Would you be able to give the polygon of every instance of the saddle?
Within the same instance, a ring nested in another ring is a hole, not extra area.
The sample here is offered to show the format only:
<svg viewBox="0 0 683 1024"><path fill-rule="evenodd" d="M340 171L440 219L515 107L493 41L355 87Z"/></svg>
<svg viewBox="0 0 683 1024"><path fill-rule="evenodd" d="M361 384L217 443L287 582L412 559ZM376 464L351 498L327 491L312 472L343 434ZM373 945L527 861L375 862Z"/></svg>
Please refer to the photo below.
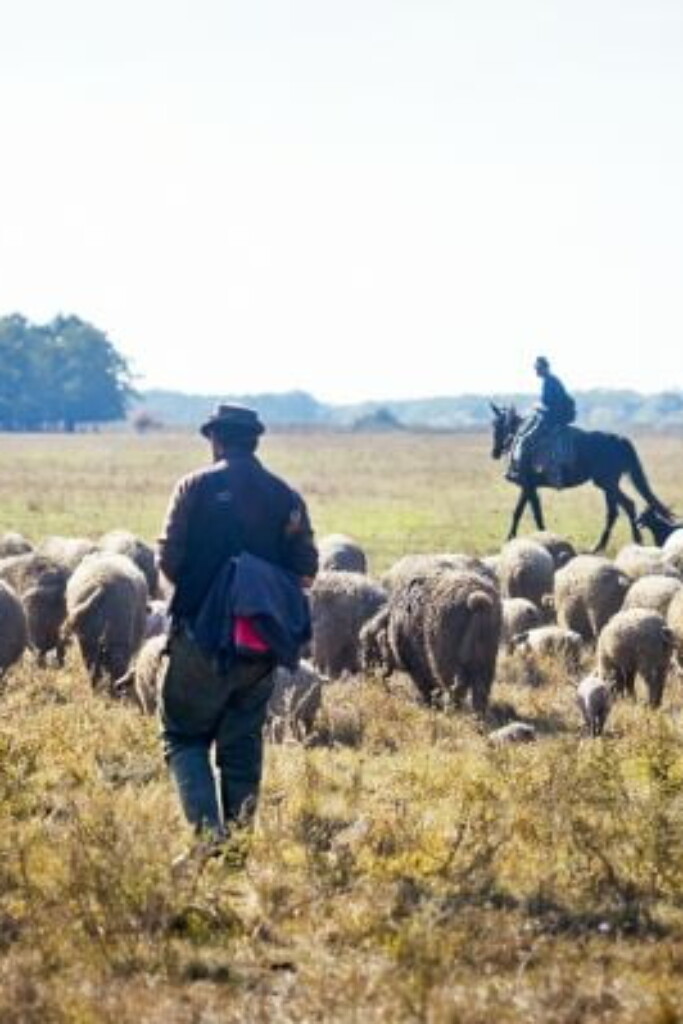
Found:
<svg viewBox="0 0 683 1024"><path fill-rule="evenodd" d="M555 426L546 431L542 431L532 442L531 463L535 472L543 475L551 486L561 488L572 475L575 468L578 430L570 426Z"/></svg>

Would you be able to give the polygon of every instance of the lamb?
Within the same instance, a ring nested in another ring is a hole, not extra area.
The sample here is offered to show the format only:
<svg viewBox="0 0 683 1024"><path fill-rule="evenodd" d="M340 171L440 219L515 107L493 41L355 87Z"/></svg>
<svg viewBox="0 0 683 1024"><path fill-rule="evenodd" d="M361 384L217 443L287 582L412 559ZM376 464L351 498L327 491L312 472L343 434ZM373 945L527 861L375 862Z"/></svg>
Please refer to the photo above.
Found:
<svg viewBox="0 0 683 1024"><path fill-rule="evenodd" d="M515 636L512 641L513 649L533 658L561 659L566 669L571 672L578 671L583 650L583 640L578 632L555 625L547 625L530 629Z"/></svg>
<svg viewBox="0 0 683 1024"><path fill-rule="evenodd" d="M318 542L319 561L319 571L338 571L353 572L363 574L367 573L367 559L364 551L353 539L343 534L331 534L324 537Z"/></svg>
<svg viewBox="0 0 683 1024"><path fill-rule="evenodd" d="M346 671L352 673L360 670L360 655L359 636L363 624L372 617L386 601L386 590L360 573L328 571L319 573L310 591L310 598L312 625L312 659L315 667L331 678L336 678Z"/></svg>
<svg viewBox="0 0 683 1024"><path fill-rule="evenodd" d="M585 641L591 642L596 640L605 624L622 606L626 594L631 584L631 578L619 570L607 559L591 555L579 555L555 574L555 603L559 626L578 632Z"/></svg>
<svg viewBox="0 0 683 1024"><path fill-rule="evenodd" d="M388 646L390 660L388 670L401 669L410 675L423 700L460 704L469 691L474 712L485 715L494 678L502 621L501 601L496 585L478 572L450 569L426 575L396 589L390 596L387 616L375 616L374 622L378 635L374 638L366 636L366 641L376 640L378 650Z"/></svg>
<svg viewBox="0 0 683 1024"><path fill-rule="evenodd" d="M524 598L505 598L502 602L502 621L501 644L508 646L512 644L514 637L521 633L525 633L542 624L542 614L538 607L532 602Z"/></svg>
<svg viewBox="0 0 683 1024"><path fill-rule="evenodd" d="M38 552L48 558L63 565L70 573L74 571L83 559L88 555L98 550L97 544L93 541L85 538L76 538L54 535L44 539L38 547Z"/></svg>
<svg viewBox="0 0 683 1024"><path fill-rule="evenodd" d="M618 612L607 624L600 635L598 646L598 669L601 677L612 682L616 693L635 696L635 676L640 673L646 683L650 706L656 709L661 703L664 687L674 645L674 636L663 617L657 613L642 609L630 609Z"/></svg>
<svg viewBox="0 0 683 1024"><path fill-rule="evenodd" d="M64 631L66 636L75 635L92 682L96 687L107 674L112 682L121 678L125 673L144 636L148 590L144 575L126 555L102 552L86 556L68 581L66 595L68 615Z"/></svg>
<svg viewBox="0 0 683 1024"><path fill-rule="evenodd" d="M683 587L683 582L673 577L657 575L648 575L636 580L630 588L624 601L623 609L642 608L656 611L666 618L669 607L673 598Z"/></svg>
<svg viewBox="0 0 683 1024"><path fill-rule="evenodd" d="M650 575L666 575L678 577L678 571L668 563L663 553L659 548L643 546L635 544L630 544L620 549L614 562L616 567L635 580Z"/></svg>
<svg viewBox="0 0 683 1024"><path fill-rule="evenodd" d="M506 745L535 742L536 738L536 730L534 726L528 723L517 721L513 721L489 734L488 741L495 745Z"/></svg>
<svg viewBox="0 0 683 1024"><path fill-rule="evenodd" d="M12 531L8 531L0 535L0 559L4 559L16 555L28 553L33 550L32 544L19 533Z"/></svg>
<svg viewBox="0 0 683 1024"><path fill-rule="evenodd" d="M323 678L309 662L302 660L296 670L291 671L283 667L276 668L274 674L274 688L268 704L267 725L267 732L272 742L281 742L288 738L304 739L311 733L322 699Z"/></svg>
<svg viewBox="0 0 683 1024"><path fill-rule="evenodd" d="M592 737L597 737L602 735L612 703L612 693L607 683L599 675L588 675L579 683L576 693L577 703L582 714L587 728Z"/></svg>
<svg viewBox="0 0 683 1024"><path fill-rule="evenodd" d="M127 555L142 572L146 580L150 598L157 598L159 577L154 550L142 540L129 531L121 529L115 529L102 536L99 541L99 546L102 551Z"/></svg>
<svg viewBox="0 0 683 1024"><path fill-rule="evenodd" d="M62 627L66 617L66 604L65 593L69 572L61 563L36 551L4 559L0 564L0 578L11 585L22 600L26 615L29 644L37 654L39 664L44 665L48 653L54 651L59 665L64 664L65 642L62 633Z"/></svg>
<svg viewBox="0 0 683 1024"><path fill-rule="evenodd" d="M144 715L154 715L158 707L161 684L163 678L162 671L168 644L168 635L158 634L145 640L125 674L115 681L113 688L116 695L125 699L133 698Z"/></svg>
<svg viewBox="0 0 683 1024"><path fill-rule="evenodd" d="M517 539L508 542L502 547L499 571L502 593L505 598L522 597L531 601L538 607L542 606L544 597L552 593L555 567L552 555L541 545L529 540Z"/></svg>
<svg viewBox="0 0 683 1024"><path fill-rule="evenodd" d="M21 601L10 585L0 580L0 679L4 676L8 669L20 659L27 645L28 639L28 630L25 612Z"/></svg>
<svg viewBox="0 0 683 1024"><path fill-rule="evenodd" d="M576 557L576 551L572 544L564 538L557 534L547 531L539 531L526 538L529 540L539 544L546 549L553 559L556 570L562 567L573 558Z"/></svg>

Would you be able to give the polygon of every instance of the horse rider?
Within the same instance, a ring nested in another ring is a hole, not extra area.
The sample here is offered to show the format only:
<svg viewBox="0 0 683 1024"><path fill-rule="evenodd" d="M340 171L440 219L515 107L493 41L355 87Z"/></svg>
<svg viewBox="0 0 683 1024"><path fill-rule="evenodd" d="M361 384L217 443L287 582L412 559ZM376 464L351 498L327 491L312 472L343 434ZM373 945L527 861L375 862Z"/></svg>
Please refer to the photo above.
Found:
<svg viewBox="0 0 683 1024"><path fill-rule="evenodd" d="M544 356L538 356L534 364L535 373L543 380L540 401L534 406L534 413L521 428L513 450L514 455L510 469L510 477L515 480L523 479L532 470L531 460L538 441L556 427L566 427L574 421L576 414L575 403L558 377L550 372L550 361ZM561 486L561 480L553 480L554 486Z"/></svg>

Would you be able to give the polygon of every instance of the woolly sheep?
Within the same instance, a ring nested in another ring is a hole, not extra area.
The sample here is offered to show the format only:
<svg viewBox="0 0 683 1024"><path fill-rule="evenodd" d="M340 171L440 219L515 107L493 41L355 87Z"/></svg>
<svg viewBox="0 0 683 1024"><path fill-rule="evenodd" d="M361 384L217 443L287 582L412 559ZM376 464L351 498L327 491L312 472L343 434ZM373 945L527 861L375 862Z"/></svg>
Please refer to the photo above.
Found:
<svg viewBox="0 0 683 1024"><path fill-rule="evenodd" d="M363 574L367 573L367 561L365 553L359 544L349 537L342 534L330 534L318 540L319 566L319 571L343 571Z"/></svg>
<svg viewBox="0 0 683 1024"><path fill-rule="evenodd" d="M363 624L374 615L385 602L387 596L385 590L362 574L345 572L327 571L318 574L309 593L312 623L312 660L316 668L332 678L337 678L345 671L353 673L360 669L360 657L359 636Z"/></svg>
<svg viewBox="0 0 683 1024"><path fill-rule="evenodd" d="M539 544L546 549L553 559L556 570L560 568L576 556L576 551L572 544L567 540L559 535L548 531L539 531L526 538L529 540Z"/></svg>
<svg viewBox="0 0 683 1024"><path fill-rule="evenodd" d="M132 698L144 714L152 715L157 711L161 683L163 678L164 656L167 650L168 638L165 634L158 634L146 639L137 652L126 673L115 681L113 689L116 695L125 699Z"/></svg>
<svg viewBox="0 0 683 1024"><path fill-rule="evenodd" d="M102 552L87 556L69 579L66 592L68 617L65 626L66 635L74 634L77 638L83 659L94 687L107 675L114 681L120 679L125 673L144 636L148 590L144 575L126 555Z"/></svg>
<svg viewBox="0 0 683 1024"><path fill-rule="evenodd" d="M683 667L683 588L673 597L669 606L667 613L667 625L671 630L673 635L676 651L677 660L679 665Z"/></svg>
<svg viewBox="0 0 683 1024"><path fill-rule="evenodd" d="M4 676L5 672L20 659L27 645L28 639L28 630L24 608L19 598L10 585L0 580L0 677Z"/></svg>
<svg viewBox="0 0 683 1024"><path fill-rule="evenodd" d="M271 741L280 742L288 738L302 739L311 733L322 699L323 679L307 661L301 661L296 670L290 671L282 666L275 669L274 676L274 688L268 704L267 723L267 731Z"/></svg>
<svg viewBox="0 0 683 1024"><path fill-rule="evenodd" d="M46 538L39 545L38 552L48 558L63 565L69 572L73 572L84 558L98 550L97 544L93 541L85 538L77 538L54 535Z"/></svg>
<svg viewBox="0 0 683 1024"><path fill-rule="evenodd" d="M502 605L502 621L501 644L509 646L516 635L527 632L542 624L542 615L537 605L525 598L503 598Z"/></svg>
<svg viewBox="0 0 683 1024"><path fill-rule="evenodd" d="M597 675L590 675L581 680L577 688L576 697L578 706L582 714L587 728L591 736L596 737L602 735L611 706L612 700L612 694L607 682Z"/></svg>
<svg viewBox="0 0 683 1024"><path fill-rule="evenodd" d="M447 570L462 570L481 574L487 579L497 585L497 575L495 570L479 558L459 553L423 553L404 556L391 566L383 576L381 581L383 586L390 592L428 574L436 573Z"/></svg>
<svg viewBox="0 0 683 1024"><path fill-rule="evenodd" d="M635 695L635 675L640 674L646 683L650 705L655 708L660 705L674 644L673 633L662 616L655 612L642 609L631 609L619 612L607 623L600 636L598 644L598 668L600 677L613 682L616 693Z"/></svg>
<svg viewBox="0 0 683 1024"><path fill-rule="evenodd" d="M536 739L536 730L533 725L519 721L513 721L489 734L488 741L496 745L505 745L534 742Z"/></svg>
<svg viewBox="0 0 683 1024"><path fill-rule="evenodd" d="M666 617L669 606L673 598L683 587L683 582L673 577L657 575L648 575L636 580L629 589L623 604L623 609L638 608L653 610Z"/></svg>
<svg viewBox="0 0 683 1024"><path fill-rule="evenodd" d="M533 541L524 539L516 539L505 544L501 550L499 574L503 598L523 597L533 602L536 606L541 607L545 596L552 593L555 567L552 555L541 545Z"/></svg>
<svg viewBox="0 0 683 1024"><path fill-rule="evenodd" d="M459 705L469 691L475 712L482 715L486 712L495 670L502 619L501 600L496 586L490 579L476 572L451 569L428 575L396 589L390 596L387 616L376 615L374 622L380 635L385 630L385 637L377 646L387 645L390 655L390 669L401 669L409 674L423 699L429 701L436 699Z"/></svg>
<svg viewBox="0 0 683 1024"><path fill-rule="evenodd" d="M61 563L36 551L4 559L0 564L0 578L11 585L21 599L25 610L30 646L37 652L39 664L44 664L47 654L53 650L56 654L58 664L63 664L65 649L62 627L66 617L66 606L65 593L69 572Z"/></svg>
<svg viewBox="0 0 683 1024"><path fill-rule="evenodd" d="M578 632L555 625L547 625L530 629L515 636L512 641L513 650L519 651L536 658L562 659L565 667L568 671L576 671L580 663L583 647L583 640Z"/></svg>
<svg viewBox="0 0 683 1024"><path fill-rule="evenodd" d="M618 553L614 561L615 567L628 575L634 580L650 575L663 575L678 576L676 569L667 562L660 548L629 544L622 548Z"/></svg>
<svg viewBox="0 0 683 1024"><path fill-rule="evenodd" d="M0 559L27 553L33 550L32 544L19 533L12 531L8 531L0 535Z"/></svg>
<svg viewBox="0 0 683 1024"><path fill-rule="evenodd" d="M158 592L158 569L156 563L154 550L142 540L129 531L121 529L115 529L102 536L99 541L99 546L102 551L127 555L141 571L145 577L150 597L155 598Z"/></svg>
<svg viewBox="0 0 683 1024"><path fill-rule="evenodd" d="M592 555L578 555L555 574L554 596L559 626L578 632L585 641L595 641L603 627L621 607L631 582L630 577L619 571L608 559Z"/></svg>

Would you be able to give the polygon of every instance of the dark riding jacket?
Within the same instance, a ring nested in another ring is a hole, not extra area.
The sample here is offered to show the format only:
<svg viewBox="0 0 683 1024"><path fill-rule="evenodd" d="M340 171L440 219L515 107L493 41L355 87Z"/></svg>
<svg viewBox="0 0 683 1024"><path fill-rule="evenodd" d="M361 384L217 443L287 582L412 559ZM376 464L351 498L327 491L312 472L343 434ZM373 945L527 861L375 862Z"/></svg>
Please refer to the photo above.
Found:
<svg viewBox="0 0 683 1024"><path fill-rule="evenodd" d="M548 373L544 378L541 399L544 408L543 413L543 418L545 426L562 425L568 425L574 421L576 414L575 404L558 377Z"/></svg>

